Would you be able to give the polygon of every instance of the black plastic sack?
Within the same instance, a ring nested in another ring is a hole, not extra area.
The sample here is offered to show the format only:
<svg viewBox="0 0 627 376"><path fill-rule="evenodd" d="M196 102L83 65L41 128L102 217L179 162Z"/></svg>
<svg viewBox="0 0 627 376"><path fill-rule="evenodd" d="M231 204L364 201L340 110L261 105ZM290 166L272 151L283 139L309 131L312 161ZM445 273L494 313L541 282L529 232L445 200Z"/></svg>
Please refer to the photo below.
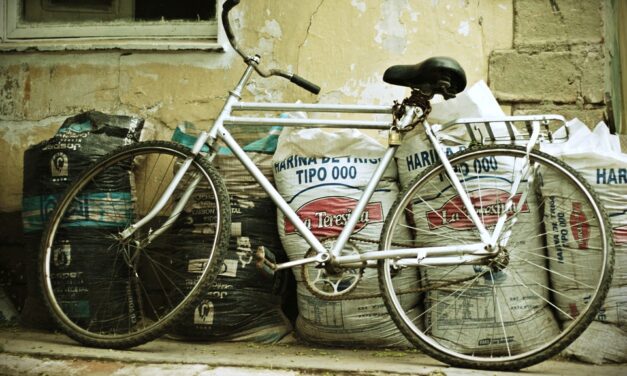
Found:
<svg viewBox="0 0 627 376"><path fill-rule="evenodd" d="M28 148L24 155L24 167L22 213L23 224L25 233L29 233L41 230L48 216L55 206L60 194L64 191L71 181L96 160L119 146L131 144L139 141L144 124L144 119L126 116L110 115L95 111L89 111L66 119L54 137ZM121 191L129 191L129 176L123 171L118 171L123 178L117 180L121 185Z"/></svg>
<svg viewBox="0 0 627 376"><path fill-rule="evenodd" d="M284 270L271 276L263 273L256 265L253 254L261 245L266 248L268 258L287 262L276 228L276 205L227 149L222 149L214 162L224 179L230 195L232 223L230 243L221 272L212 286L203 293L203 298L189 315L181 320L181 324L175 328L175 335L197 340L243 340L268 343L276 342L293 330L282 309L290 273ZM187 227L178 229L180 235L174 244L178 247L188 247L193 254L194 237L203 232L204 227L211 226L212 218L206 213L215 213L212 203L199 200L190 205L193 209L185 214ZM266 176L272 180L271 157L276 147L277 129L266 137L247 145L244 149ZM191 146L195 140L177 129L173 140ZM209 188L200 186L191 199L196 199L204 196L200 190ZM187 278L193 280L198 276L188 272Z"/></svg>
<svg viewBox="0 0 627 376"><path fill-rule="evenodd" d="M59 198L71 181L96 160L118 147L140 141L145 120L136 117L109 115L95 111L89 111L66 119L54 137L28 148L24 155L24 168L22 214L28 257L26 268L27 282L27 296L20 320L26 325L44 328L52 327L41 301L36 269L42 229ZM97 273L113 273L119 277L119 281L114 288L106 288L110 293L129 294L124 269L108 270L107 254L96 241L90 241L90 231L96 230L106 218L96 221L86 216L83 220L76 221L58 234L61 246L54 250L51 274L59 302L79 323L85 320L98 321L103 329L120 325L116 321L117 314L128 307L112 307L108 313L95 317L93 307L100 305L98 299L103 299L104 287L95 285L84 276L88 275L97 280ZM112 172L107 179L107 192L92 192L93 197L104 194L123 200L130 205L132 199L130 166ZM76 264L78 259L71 257L78 252L89 253L93 261L83 265ZM81 206L88 214L90 197L86 196ZM93 269L97 265L101 271Z"/></svg>

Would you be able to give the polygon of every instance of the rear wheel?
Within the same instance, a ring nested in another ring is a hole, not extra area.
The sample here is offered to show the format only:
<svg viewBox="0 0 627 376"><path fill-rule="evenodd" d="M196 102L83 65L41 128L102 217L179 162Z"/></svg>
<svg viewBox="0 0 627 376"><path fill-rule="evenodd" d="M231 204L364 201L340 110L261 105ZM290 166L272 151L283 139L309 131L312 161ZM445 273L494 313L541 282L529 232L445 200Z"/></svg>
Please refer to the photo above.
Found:
<svg viewBox="0 0 627 376"><path fill-rule="evenodd" d="M131 145L110 153L81 175L60 200L44 234L40 259L41 283L47 305L55 321L66 334L85 345L110 348L126 348L142 344L160 336L184 313L216 277L227 245L230 222L230 204L223 182L213 167L200 156L194 158L175 191L155 217L125 240L121 233L148 213L159 199L184 161L191 156L189 149L175 143L155 141ZM198 182L184 206L175 209L177 203L193 181Z"/></svg>
<svg viewBox="0 0 627 376"><path fill-rule="evenodd" d="M385 303L394 321L409 341L435 358L454 366L489 369L520 369L540 362L560 352L580 335L594 318L602 304L610 284L613 265L613 246L607 217L589 186L573 169L549 155L535 151L530 154L530 174L524 178L514 196L514 207L508 210L503 247L497 256L478 265L421 266L415 270L418 288L423 294L421 313L418 317L406 313L409 308L403 305L404 296L416 291L403 291L395 286L396 271L401 268L396 260L387 259L379 261L379 279ZM407 248L480 243L479 235L442 166L438 164L426 170L411 182L391 209L382 234L381 249ZM525 164L526 151L516 146L481 146L451 156L450 161L481 220L491 232L510 195L512 184Z"/></svg>

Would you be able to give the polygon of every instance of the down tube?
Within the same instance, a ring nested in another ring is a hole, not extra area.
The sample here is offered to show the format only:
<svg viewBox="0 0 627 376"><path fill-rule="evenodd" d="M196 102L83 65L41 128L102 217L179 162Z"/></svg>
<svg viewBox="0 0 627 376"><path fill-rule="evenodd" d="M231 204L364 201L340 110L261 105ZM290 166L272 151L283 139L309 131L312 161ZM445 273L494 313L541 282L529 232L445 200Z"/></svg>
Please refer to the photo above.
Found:
<svg viewBox="0 0 627 376"><path fill-rule="evenodd" d="M398 147L396 146L390 146L386 151L380 163L363 192L353 212L349 217L348 221L344 227L332 249L332 255L336 258L340 256L340 253L356 226L362 213L366 207L370 200L385 171L392 161Z"/></svg>
<svg viewBox="0 0 627 376"><path fill-rule="evenodd" d="M287 203L254 163L250 159L228 131L222 125L218 130L218 135L227 145L242 164L269 195L273 201L284 214L294 225L299 232L312 247L319 253L327 253L326 249L306 226L294 211Z"/></svg>

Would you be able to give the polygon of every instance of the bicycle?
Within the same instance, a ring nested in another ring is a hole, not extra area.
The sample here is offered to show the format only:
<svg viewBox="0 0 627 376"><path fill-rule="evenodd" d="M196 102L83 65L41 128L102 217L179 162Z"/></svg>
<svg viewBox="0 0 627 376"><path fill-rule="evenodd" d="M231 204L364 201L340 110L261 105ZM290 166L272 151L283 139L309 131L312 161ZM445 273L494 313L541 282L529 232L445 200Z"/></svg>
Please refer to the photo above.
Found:
<svg viewBox="0 0 627 376"><path fill-rule="evenodd" d="M59 327L70 337L87 346L122 349L140 345L163 335L187 311L218 274L228 243L230 220L229 196L219 174L211 163L216 154L218 139L226 144L311 247L304 258L277 264L266 258L262 247L255 254L257 264L268 272L299 267L305 275L312 272L319 278L307 281L309 288L322 298L342 299L354 289L364 268L377 268L381 293L390 316L409 342L436 359L455 366L490 369L521 369L550 358L572 343L590 324L602 304L610 284L613 265L613 245L607 217L590 186L572 169L557 159L538 150L539 143L564 141L550 127L565 121L557 115L515 116L493 119L462 119L438 128L427 123L431 100L436 93L449 100L465 88L465 71L451 58L431 58L413 66L393 66L383 75L386 82L411 88L411 96L390 106L266 103L241 102L241 92L254 71L264 77L280 76L317 95L319 87L297 75L280 70L264 70L260 65L260 57L247 55L237 44L227 16L240 0L227 0L220 15L229 41L247 66L210 130L201 133L192 149L169 141L148 141L123 147L103 157L74 181L60 200L44 232L40 262L41 285L47 306ZM370 129L389 131L388 148L338 237L329 241L317 238L257 168L225 127L231 124ZM354 228L407 133L420 126L436 152L438 161L423 171L400 193L383 225L378 251L359 252L349 246ZM374 114L389 116L390 120L299 119L233 115L242 111ZM471 147L448 156L442 145L447 128L464 127L472 141ZM551 326L546 339L524 323L538 316L561 317L563 324ZM487 161L487 169L506 166L486 187L476 167L477 161ZM193 198L203 200L203 226L197 225L187 217ZM490 310L489 322L465 324L469 308ZM394 284L399 274L416 276L411 289L403 291ZM530 236L540 241L535 249L525 248ZM78 276L69 286L63 283L68 272ZM540 231L519 233L524 225L533 226ZM465 231L463 239L450 229L462 226ZM514 285L500 286L502 279L514 280ZM418 305L421 309L417 316L407 313ZM178 244L183 235L193 246ZM410 294L415 297L410 306L403 299ZM563 233L570 228L574 240ZM584 258L574 263L570 255ZM547 191L551 180L557 188ZM69 262L82 269L68 269ZM135 179L128 179L132 169Z"/></svg>

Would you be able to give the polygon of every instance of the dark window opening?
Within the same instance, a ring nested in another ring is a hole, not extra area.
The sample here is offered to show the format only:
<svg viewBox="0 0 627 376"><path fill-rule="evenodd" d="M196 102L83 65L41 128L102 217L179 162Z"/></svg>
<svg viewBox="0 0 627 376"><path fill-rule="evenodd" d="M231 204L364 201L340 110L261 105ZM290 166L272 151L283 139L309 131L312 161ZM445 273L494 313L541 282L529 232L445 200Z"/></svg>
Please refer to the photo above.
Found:
<svg viewBox="0 0 627 376"><path fill-rule="evenodd" d="M204 0L136 0L135 5L135 20L142 21L171 20L179 20L202 21L210 20L215 18L215 2Z"/></svg>
<svg viewBox="0 0 627 376"><path fill-rule="evenodd" d="M207 21L215 19L216 13L216 1L206 0L21 0L22 12L22 20L27 22L46 23L62 22L67 23L124 21L130 22L153 21L172 21L176 20L191 21Z"/></svg>

